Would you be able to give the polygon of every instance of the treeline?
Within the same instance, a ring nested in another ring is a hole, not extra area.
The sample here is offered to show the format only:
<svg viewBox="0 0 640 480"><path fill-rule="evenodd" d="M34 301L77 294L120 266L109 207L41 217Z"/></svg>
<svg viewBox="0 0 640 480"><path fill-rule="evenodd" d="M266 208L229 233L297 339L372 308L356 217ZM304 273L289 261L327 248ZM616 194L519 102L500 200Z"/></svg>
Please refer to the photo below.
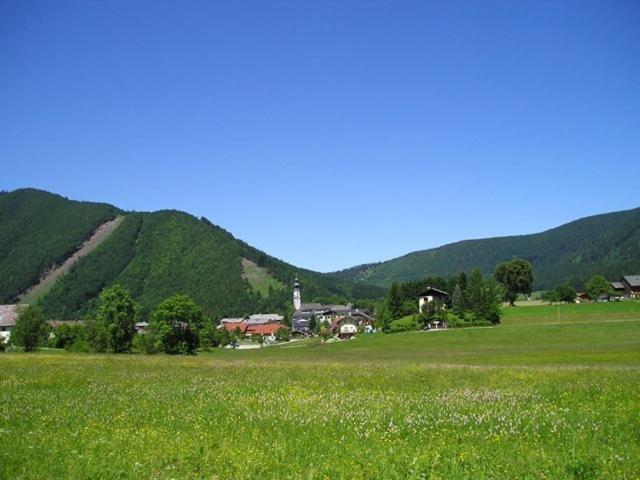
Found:
<svg viewBox="0 0 640 480"><path fill-rule="evenodd" d="M102 291L99 297L98 307L95 316L74 324L65 323L53 329L45 322L43 313L38 306L29 306L20 311L10 339L10 345L30 352L41 346L47 346L53 348L64 348L73 352L152 353L164 352L170 354L192 354L201 348L205 349L225 345L233 341L233 337L223 328L217 328L216 322L204 313L203 309L187 295L180 294L174 295L164 300L152 310L148 327L143 331L138 332L137 327L140 317L140 308L126 288L116 284ZM4 350L7 346L2 343L0 349Z"/></svg>
<svg viewBox="0 0 640 480"><path fill-rule="evenodd" d="M72 201L60 196L34 189L23 189L0 195L0 303L15 303L20 295L30 287L38 283L40 276L48 270L61 264L76 251L97 227L118 215L119 210L112 206L98 203Z"/></svg>
<svg viewBox="0 0 640 480"><path fill-rule="evenodd" d="M448 279L438 276L428 277L421 280L401 283L394 282L389 289L385 302L378 306L378 314L383 331L389 332L422 326L434 320L445 322L451 326L463 326L496 324L500 322L501 312L500 305L505 292L492 277L484 277L480 269L474 269L468 275L463 272ZM418 299L430 287L449 293L443 302L438 301L426 302L423 311L418 311ZM413 316L412 323L406 324L394 329L394 322L405 317Z"/></svg>

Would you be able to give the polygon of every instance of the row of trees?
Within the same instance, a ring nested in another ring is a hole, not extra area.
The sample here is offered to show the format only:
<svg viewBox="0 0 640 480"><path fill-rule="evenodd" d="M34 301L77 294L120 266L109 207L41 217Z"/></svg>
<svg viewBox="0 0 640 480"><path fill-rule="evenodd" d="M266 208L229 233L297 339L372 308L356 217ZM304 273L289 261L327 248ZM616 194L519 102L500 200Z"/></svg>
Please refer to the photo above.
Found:
<svg viewBox="0 0 640 480"><path fill-rule="evenodd" d="M593 275L584 285L584 291L591 300L597 300L602 297L610 297L616 294L610 282L602 275ZM561 302L574 303L577 297L577 293L574 287L567 283L549 291L543 292L542 299L551 303Z"/></svg>
<svg viewBox="0 0 640 480"><path fill-rule="evenodd" d="M87 321L82 325L62 325L55 330L53 337L49 343L49 330L41 311L37 306L30 306L21 311L11 335L11 342L27 351L32 351L39 345L52 343L51 346L99 352L127 353L134 350L150 353L161 351L171 354L192 354L201 346L215 346L228 343L233 340L225 329L217 329L213 321L206 317L201 307L186 295L178 294L166 299L153 310L147 334L137 334L136 330L140 309L128 290L119 285L114 285L100 293L100 302L96 317Z"/></svg>
<svg viewBox="0 0 640 480"><path fill-rule="evenodd" d="M456 276L449 279L445 279L441 277L429 277L421 281L392 284L382 308L378 309L378 313L383 331L390 331L392 321L418 313L420 322L424 323L434 320L446 321L450 323L470 322L495 324L500 322L501 311L500 304L503 293L493 278L485 278L479 269L474 269L468 275L463 272ZM417 299L427 287L432 287L447 291L452 293L446 302L442 303L437 301L425 303L422 312L417 312Z"/></svg>

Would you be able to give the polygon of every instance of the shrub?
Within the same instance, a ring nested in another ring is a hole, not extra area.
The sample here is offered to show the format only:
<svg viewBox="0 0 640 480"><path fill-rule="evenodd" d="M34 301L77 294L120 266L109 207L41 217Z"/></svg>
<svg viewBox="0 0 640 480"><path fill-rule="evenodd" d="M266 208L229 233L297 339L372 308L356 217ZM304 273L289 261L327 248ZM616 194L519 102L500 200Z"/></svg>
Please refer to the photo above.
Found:
<svg viewBox="0 0 640 480"><path fill-rule="evenodd" d="M151 354L155 354L161 352L161 346L157 337L153 332L149 332L144 334L138 334L133 338L132 347L134 352L138 353Z"/></svg>
<svg viewBox="0 0 640 480"><path fill-rule="evenodd" d="M92 351L99 353L108 351L109 347L109 333L103 321L101 320L91 319L93 320L87 320L85 325L86 339L89 344Z"/></svg>
<svg viewBox="0 0 640 480"><path fill-rule="evenodd" d="M76 353L81 353L79 352L86 353L91 352L91 346L84 338L80 338L75 341L66 345L65 350Z"/></svg>

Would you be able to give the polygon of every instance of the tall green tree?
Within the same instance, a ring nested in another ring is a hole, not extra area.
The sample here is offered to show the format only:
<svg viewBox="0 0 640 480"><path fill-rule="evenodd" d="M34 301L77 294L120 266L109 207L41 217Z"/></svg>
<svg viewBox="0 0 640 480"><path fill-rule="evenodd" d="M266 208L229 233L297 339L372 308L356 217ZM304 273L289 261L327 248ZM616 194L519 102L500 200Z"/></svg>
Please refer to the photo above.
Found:
<svg viewBox="0 0 640 480"><path fill-rule="evenodd" d="M12 344L22 347L27 352L35 351L39 344L43 342L46 337L47 327L41 310L35 306L28 306L20 311L14 327L11 332L10 340Z"/></svg>
<svg viewBox="0 0 640 480"><path fill-rule="evenodd" d="M561 285L556 288L556 292L559 300L568 303L574 303L577 295L576 290L568 283L566 283Z"/></svg>
<svg viewBox="0 0 640 480"><path fill-rule="evenodd" d="M453 292L452 299L452 309L455 314L461 317L463 316L466 309L466 302L462 288L460 284L456 284Z"/></svg>
<svg viewBox="0 0 640 480"><path fill-rule="evenodd" d="M121 286L116 284L102 291L100 295L100 305L98 311L98 319L103 322L109 336L109 343L112 350L117 353L131 352L132 342L136 332L135 327L138 317L138 307L128 290Z"/></svg>
<svg viewBox="0 0 640 480"><path fill-rule="evenodd" d="M392 319L397 319L402 317L403 307L403 298L400 289L400 287L397 282L393 282L390 287L388 293L386 303L387 309ZM416 299L417 302L417 296Z"/></svg>
<svg viewBox="0 0 640 480"><path fill-rule="evenodd" d="M500 292L495 282L491 279L484 280L480 269L474 269L469 273L467 288L467 294L468 308L475 320L486 321L496 324L500 322L501 311L500 306Z"/></svg>
<svg viewBox="0 0 640 480"><path fill-rule="evenodd" d="M495 278L504 288L504 299L509 302L510 306L514 306L518 294L530 294L533 283L533 270L531 265L528 261L521 259L516 259L511 261L502 263L497 266L495 272Z"/></svg>
<svg viewBox="0 0 640 480"><path fill-rule="evenodd" d="M171 354L194 354L199 345L199 333L203 326L205 319L202 308L188 296L183 294L177 294L163 301L153 312L150 327L159 338L165 352Z"/></svg>
<svg viewBox="0 0 640 480"><path fill-rule="evenodd" d="M585 285L585 290L589 296L589 298L593 300L597 300L601 295L611 295L613 291L611 284L601 275L594 275Z"/></svg>

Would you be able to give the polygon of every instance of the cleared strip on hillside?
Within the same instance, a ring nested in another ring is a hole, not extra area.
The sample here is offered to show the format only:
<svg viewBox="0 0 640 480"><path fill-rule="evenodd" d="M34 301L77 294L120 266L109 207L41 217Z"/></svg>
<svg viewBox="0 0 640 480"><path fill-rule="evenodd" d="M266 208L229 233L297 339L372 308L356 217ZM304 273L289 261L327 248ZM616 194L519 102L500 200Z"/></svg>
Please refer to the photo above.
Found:
<svg viewBox="0 0 640 480"><path fill-rule="evenodd" d="M284 288L284 285L276 279L272 277L266 269L259 266L253 262L244 257L241 259L243 270L243 278L247 280L253 290L259 292L264 297L268 296L270 287L275 290L276 289Z"/></svg>
<svg viewBox="0 0 640 480"><path fill-rule="evenodd" d="M33 303L39 299L50 290L58 279L72 268L77 262L81 258L92 252L114 232L122 222L125 217L119 216L114 219L107 222L98 227L76 252L69 257L62 265L48 272L40 279L39 283L32 287L20 297L19 303L24 303L28 304Z"/></svg>

